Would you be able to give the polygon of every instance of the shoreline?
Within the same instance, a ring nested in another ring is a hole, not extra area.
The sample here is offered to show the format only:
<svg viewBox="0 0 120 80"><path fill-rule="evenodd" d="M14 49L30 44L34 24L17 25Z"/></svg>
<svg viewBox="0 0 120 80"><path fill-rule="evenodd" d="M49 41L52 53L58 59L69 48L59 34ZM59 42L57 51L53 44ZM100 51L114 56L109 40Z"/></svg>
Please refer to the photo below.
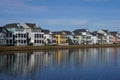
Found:
<svg viewBox="0 0 120 80"><path fill-rule="evenodd" d="M11 51L28 51L41 50L51 50L64 49L74 49L87 48L109 48L116 47L120 47L120 44L105 44L103 45L66 45L52 46L0 46L0 52L4 52L8 51L6 52Z"/></svg>

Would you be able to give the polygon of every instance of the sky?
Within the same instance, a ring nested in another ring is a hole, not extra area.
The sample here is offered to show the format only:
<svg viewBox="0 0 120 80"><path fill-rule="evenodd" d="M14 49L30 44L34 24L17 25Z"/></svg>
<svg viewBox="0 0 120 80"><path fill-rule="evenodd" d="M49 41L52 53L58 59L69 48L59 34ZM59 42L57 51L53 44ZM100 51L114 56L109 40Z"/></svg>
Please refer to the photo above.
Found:
<svg viewBox="0 0 120 80"><path fill-rule="evenodd" d="M4 26L5 24L14 23L22 23L20 24L27 23L35 23L44 29L48 29L52 31L67 30L73 31L73 30L77 29L81 29L83 28L91 30L89 31L94 31L102 29L107 29L111 31L120 31L120 0L0 0L0 26Z"/></svg>

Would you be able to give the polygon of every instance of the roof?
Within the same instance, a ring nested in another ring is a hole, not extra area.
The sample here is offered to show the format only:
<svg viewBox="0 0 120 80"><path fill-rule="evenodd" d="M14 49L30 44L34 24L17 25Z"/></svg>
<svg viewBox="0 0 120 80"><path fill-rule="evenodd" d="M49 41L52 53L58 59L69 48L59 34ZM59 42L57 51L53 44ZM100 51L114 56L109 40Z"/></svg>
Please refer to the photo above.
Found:
<svg viewBox="0 0 120 80"><path fill-rule="evenodd" d="M24 28L19 24L21 23L10 23L12 24L7 24L4 26L2 27L9 28Z"/></svg>
<svg viewBox="0 0 120 80"><path fill-rule="evenodd" d="M72 32L76 35L81 35L83 31L84 32L88 32L88 30L86 29L77 29Z"/></svg>
<svg viewBox="0 0 120 80"><path fill-rule="evenodd" d="M52 32L54 34L62 34L63 32L67 35L72 35L72 32L63 30L64 31L60 31Z"/></svg>
<svg viewBox="0 0 120 80"><path fill-rule="evenodd" d="M76 35L81 35L82 33L77 30L72 32Z"/></svg>
<svg viewBox="0 0 120 80"><path fill-rule="evenodd" d="M97 31L92 32L90 34L94 36L97 36L98 32L97 34Z"/></svg>
<svg viewBox="0 0 120 80"><path fill-rule="evenodd" d="M62 32L63 32L68 35L72 35L72 32L71 31L67 31L63 30Z"/></svg>
<svg viewBox="0 0 120 80"><path fill-rule="evenodd" d="M7 33L5 32L12 33L5 28L5 27L0 27L0 32L2 32Z"/></svg>
<svg viewBox="0 0 120 80"><path fill-rule="evenodd" d="M55 34L61 34L61 32L59 31L56 31L51 33Z"/></svg>
<svg viewBox="0 0 120 80"><path fill-rule="evenodd" d="M103 29L101 30L105 32L108 33L108 30L106 30Z"/></svg>
<svg viewBox="0 0 120 80"><path fill-rule="evenodd" d="M41 31L45 33L45 34L49 34L50 32L50 30L44 29Z"/></svg>
<svg viewBox="0 0 120 80"><path fill-rule="evenodd" d="M27 26L33 29L37 28L42 29L34 23L25 23Z"/></svg>
<svg viewBox="0 0 120 80"><path fill-rule="evenodd" d="M85 32L88 32L88 30L86 29L77 29L73 31Z"/></svg>
<svg viewBox="0 0 120 80"><path fill-rule="evenodd" d="M0 27L0 32L4 31L3 30L3 27Z"/></svg>
<svg viewBox="0 0 120 80"><path fill-rule="evenodd" d="M115 31L114 31L109 33L112 35L117 35L119 33Z"/></svg>

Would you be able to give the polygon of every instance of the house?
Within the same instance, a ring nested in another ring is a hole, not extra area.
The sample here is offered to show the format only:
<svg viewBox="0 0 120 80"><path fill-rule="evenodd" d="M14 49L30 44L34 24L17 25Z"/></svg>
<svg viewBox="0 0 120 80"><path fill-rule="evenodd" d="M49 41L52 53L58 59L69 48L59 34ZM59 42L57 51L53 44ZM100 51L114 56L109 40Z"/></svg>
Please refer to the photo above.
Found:
<svg viewBox="0 0 120 80"><path fill-rule="evenodd" d="M42 29L42 31L44 34L44 41L45 45L52 45L52 32L51 31L46 29Z"/></svg>
<svg viewBox="0 0 120 80"><path fill-rule="evenodd" d="M13 37L12 32L8 31L5 27L0 27L0 45L13 45Z"/></svg>
<svg viewBox="0 0 120 80"><path fill-rule="evenodd" d="M56 37L52 32L52 45L57 45L57 42Z"/></svg>
<svg viewBox="0 0 120 80"><path fill-rule="evenodd" d="M56 32L51 32L54 34L52 35L56 37L57 46L58 45L68 45L66 34L66 33L62 31L58 31Z"/></svg>
<svg viewBox="0 0 120 80"><path fill-rule="evenodd" d="M12 33L7 30L6 28L2 27L0 27L0 45L8 45L12 44ZM9 36L8 37L8 35L9 35Z"/></svg>
<svg viewBox="0 0 120 80"><path fill-rule="evenodd" d="M74 44L74 37L72 32L70 31L63 30L62 33L65 33L65 38L66 36L68 45L70 45Z"/></svg>
<svg viewBox="0 0 120 80"><path fill-rule="evenodd" d="M98 33L98 44L109 44L109 37L108 32L109 34L108 30L100 29L102 30L100 30L96 33Z"/></svg>
<svg viewBox="0 0 120 80"><path fill-rule="evenodd" d="M98 36L97 31L95 31L91 33L92 37L91 40L92 38L91 44L98 44Z"/></svg>
<svg viewBox="0 0 120 80"><path fill-rule="evenodd" d="M109 39L109 44L115 44L119 43L118 38L118 34L115 30L114 32L109 32L109 36L110 34Z"/></svg>
<svg viewBox="0 0 120 80"><path fill-rule="evenodd" d="M92 33L88 31L86 37L86 44L90 44L89 45L93 44L93 40L94 38L93 34L90 34Z"/></svg>
<svg viewBox="0 0 120 80"><path fill-rule="evenodd" d="M23 24L23 26L26 31L28 35L28 39L27 37L28 41L28 43L27 41L28 45L40 46L38 45L44 45L44 33L43 33L41 28L37 25L33 23L27 23Z"/></svg>
<svg viewBox="0 0 120 80"><path fill-rule="evenodd" d="M91 43L91 35L89 31L87 30L89 29L77 29L72 32L75 34L75 38L78 40L76 41L79 45L82 44L87 44Z"/></svg>
<svg viewBox="0 0 120 80"><path fill-rule="evenodd" d="M118 44L120 44L120 32L118 32Z"/></svg>
<svg viewBox="0 0 120 80"><path fill-rule="evenodd" d="M0 27L0 45L6 45L6 34L3 29L4 29L4 27Z"/></svg>
<svg viewBox="0 0 120 80"><path fill-rule="evenodd" d="M12 32L12 34L8 34L7 37L8 37L7 40L7 45L14 45L18 46L23 45L27 45L27 34L23 27L20 23L13 23L9 24L6 24L4 27L10 32Z"/></svg>
<svg viewBox="0 0 120 80"><path fill-rule="evenodd" d="M78 31L80 30L75 30L73 31L74 35L74 44L78 44L78 45L82 44L82 36L80 32Z"/></svg>

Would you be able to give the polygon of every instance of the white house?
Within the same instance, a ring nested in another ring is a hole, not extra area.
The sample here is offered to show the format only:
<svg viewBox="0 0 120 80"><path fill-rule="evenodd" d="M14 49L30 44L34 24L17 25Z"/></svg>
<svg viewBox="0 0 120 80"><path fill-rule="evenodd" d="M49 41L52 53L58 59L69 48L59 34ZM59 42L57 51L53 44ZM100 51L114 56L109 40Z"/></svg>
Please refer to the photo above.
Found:
<svg viewBox="0 0 120 80"><path fill-rule="evenodd" d="M39 46L40 45L44 45L44 33L43 33L41 28L37 25L33 23L27 23L23 24L23 26L26 31L28 35L28 45Z"/></svg>
<svg viewBox="0 0 120 80"><path fill-rule="evenodd" d="M18 46L24 45L27 45L27 33L24 29L20 23L12 23L10 24L6 24L4 27L10 32L12 32L12 34L7 34L7 42L6 40L7 44L8 45L12 44Z"/></svg>
<svg viewBox="0 0 120 80"><path fill-rule="evenodd" d="M95 31L91 33L92 37L92 44L98 44L98 36L97 31Z"/></svg>
<svg viewBox="0 0 120 80"><path fill-rule="evenodd" d="M96 33L98 33L98 43L101 44L109 44L109 37L108 32L109 34L108 30L102 30L104 29L100 30Z"/></svg>
<svg viewBox="0 0 120 80"><path fill-rule="evenodd" d="M77 29L72 32L74 33L76 38L77 38L78 41L77 41L79 45L82 44L91 44L91 36L92 36L88 30L89 29Z"/></svg>
<svg viewBox="0 0 120 80"><path fill-rule="evenodd" d="M74 30L73 32L74 36L73 34L74 38L74 44L78 44L78 45L82 44L82 39L81 32L80 34L78 30Z"/></svg>
<svg viewBox="0 0 120 80"><path fill-rule="evenodd" d="M45 45L52 45L52 38L53 40L52 36L52 32L50 30L44 29L42 31L44 34L44 41Z"/></svg>
<svg viewBox="0 0 120 80"><path fill-rule="evenodd" d="M24 28L17 28L15 32L16 36L15 34L15 41L17 42L15 42L17 46L23 45L27 45L27 35L28 37L27 33Z"/></svg>

